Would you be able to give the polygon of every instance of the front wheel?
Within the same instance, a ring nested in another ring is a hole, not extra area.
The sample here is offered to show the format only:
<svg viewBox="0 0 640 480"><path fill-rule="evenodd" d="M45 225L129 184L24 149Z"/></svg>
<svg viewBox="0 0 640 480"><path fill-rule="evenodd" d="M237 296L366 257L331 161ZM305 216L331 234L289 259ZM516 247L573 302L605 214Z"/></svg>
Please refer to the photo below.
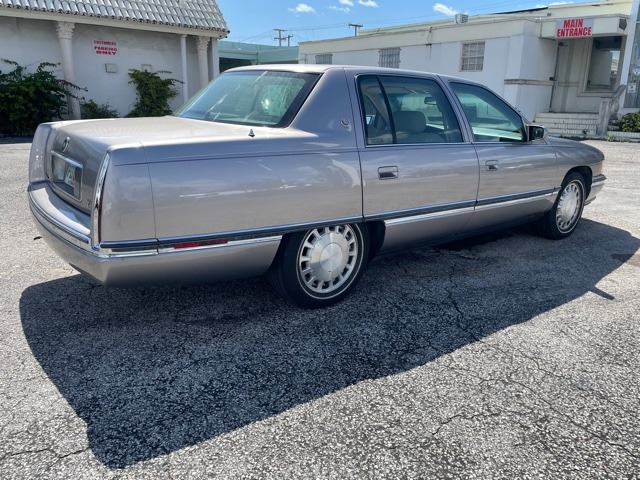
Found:
<svg viewBox="0 0 640 480"><path fill-rule="evenodd" d="M283 296L299 306L306 308L322 308L336 303L346 297L356 284L364 268L364 259L368 257L368 232L366 227L355 224L346 224L318 228L290 235L285 238L268 276L273 287Z"/></svg>
<svg viewBox="0 0 640 480"><path fill-rule="evenodd" d="M560 192L551 210L538 220L536 226L540 234L551 239L560 239L568 237L576 228L581 218L584 206L586 189L583 176L575 172L570 174L565 178Z"/></svg>

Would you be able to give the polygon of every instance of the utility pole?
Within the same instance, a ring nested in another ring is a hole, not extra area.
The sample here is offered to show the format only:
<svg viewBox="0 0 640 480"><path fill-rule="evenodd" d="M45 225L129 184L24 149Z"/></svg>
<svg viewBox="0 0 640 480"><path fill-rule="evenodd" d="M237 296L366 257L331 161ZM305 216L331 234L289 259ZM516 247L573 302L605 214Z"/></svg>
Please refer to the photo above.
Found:
<svg viewBox="0 0 640 480"><path fill-rule="evenodd" d="M279 46L282 46L282 41L286 38L282 36L282 33L286 31L287 30L281 29L274 29L277 33L278 31L278 36L273 39L280 41L279 42Z"/></svg>
<svg viewBox="0 0 640 480"><path fill-rule="evenodd" d="M349 27L353 27L354 29L354 36L358 37L358 32L359 28L362 28L363 26L364 25L360 24L349 23Z"/></svg>
<svg viewBox="0 0 640 480"><path fill-rule="evenodd" d="M293 35L289 34L291 35L289 35L285 37L287 40L287 46L290 47L291 45L291 40L293 37Z"/></svg>

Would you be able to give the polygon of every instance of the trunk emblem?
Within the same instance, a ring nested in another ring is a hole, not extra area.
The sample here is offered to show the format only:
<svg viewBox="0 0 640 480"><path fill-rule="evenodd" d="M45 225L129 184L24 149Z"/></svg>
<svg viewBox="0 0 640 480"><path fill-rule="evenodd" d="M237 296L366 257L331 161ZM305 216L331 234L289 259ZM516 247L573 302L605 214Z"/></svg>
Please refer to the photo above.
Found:
<svg viewBox="0 0 640 480"><path fill-rule="evenodd" d="M67 148L68 149L70 142L70 138L68 137L66 137L63 143L62 148L62 153L66 152Z"/></svg>

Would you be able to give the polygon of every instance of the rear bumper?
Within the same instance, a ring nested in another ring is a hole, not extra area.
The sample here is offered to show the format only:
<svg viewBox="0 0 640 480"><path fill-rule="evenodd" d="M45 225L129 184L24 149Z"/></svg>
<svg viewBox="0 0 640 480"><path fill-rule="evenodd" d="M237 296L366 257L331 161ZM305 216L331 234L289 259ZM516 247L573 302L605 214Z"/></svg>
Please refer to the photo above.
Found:
<svg viewBox="0 0 640 480"><path fill-rule="evenodd" d="M188 283L231 279L259 275L267 271L274 259L282 237L276 236L248 239L230 240L223 244L182 249L175 251L155 239L118 244L110 242L107 249L102 245L91 245L91 237L88 227L89 217L70 208L59 208L53 193L44 184L35 188L31 187L29 193L30 206L34 222L46 243L62 258L77 270L103 285L118 286Z"/></svg>

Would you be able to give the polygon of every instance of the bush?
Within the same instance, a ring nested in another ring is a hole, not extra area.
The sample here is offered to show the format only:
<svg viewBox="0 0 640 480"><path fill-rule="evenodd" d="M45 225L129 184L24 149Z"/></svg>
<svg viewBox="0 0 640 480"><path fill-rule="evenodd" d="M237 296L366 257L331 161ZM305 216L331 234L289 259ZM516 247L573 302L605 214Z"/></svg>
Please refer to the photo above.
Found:
<svg viewBox="0 0 640 480"><path fill-rule="evenodd" d="M11 135L18 135L33 134L39 124L61 118L67 111L67 88L79 90L78 86L57 78L49 69L57 67L59 64L47 62L43 62L38 65L34 73L25 73L26 68L13 61L2 59L3 62L14 67L13 71L5 73L0 69L0 134Z"/></svg>
<svg viewBox="0 0 640 480"><path fill-rule="evenodd" d="M108 104L109 103L98 104L92 100L87 101L82 101L80 106L81 108L81 119L94 119L115 118L119 117L119 112Z"/></svg>
<svg viewBox="0 0 640 480"><path fill-rule="evenodd" d="M634 113L630 113L623 115L620 121L620 127L622 131L627 132L640 132L640 110Z"/></svg>
<svg viewBox="0 0 640 480"><path fill-rule="evenodd" d="M177 83L184 83L179 80L172 78L161 78L159 74L170 74L171 72L165 71L151 72L131 69L128 74L131 78L130 84L135 84L137 91L137 100L133 108L127 117L155 117L160 116L169 115L173 112L169 106L169 101L178 95L178 91L174 88Z"/></svg>

